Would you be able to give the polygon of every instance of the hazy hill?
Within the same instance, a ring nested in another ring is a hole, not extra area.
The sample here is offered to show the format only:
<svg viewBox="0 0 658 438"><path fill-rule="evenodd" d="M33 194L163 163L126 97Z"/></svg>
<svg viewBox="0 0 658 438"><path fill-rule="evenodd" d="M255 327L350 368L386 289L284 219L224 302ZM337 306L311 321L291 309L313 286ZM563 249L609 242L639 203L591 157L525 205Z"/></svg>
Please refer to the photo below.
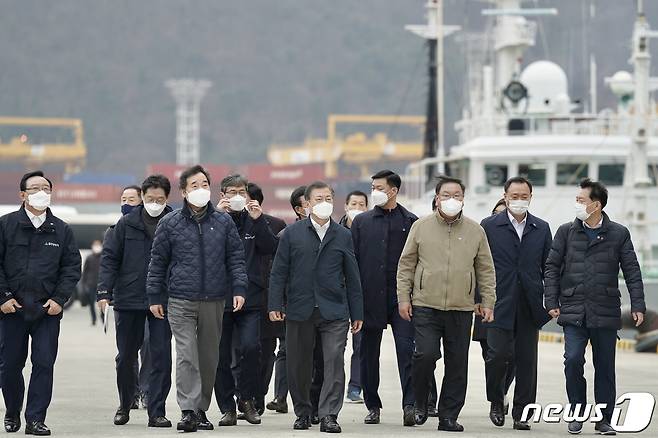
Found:
<svg viewBox="0 0 658 438"><path fill-rule="evenodd" d="M163 84L167 78L188 76L211 79L214 84L202 105L202 154L205 160L235 162L264 159L263 151L271 142L297 142L308 136L324 136L326 114L333 112L422 114L424 107L426 80L425 53L421 40L402 29L405 24L424 23L423 0L56 0L0 0L0 115L75 116L84 119L92 169L142 171L148 161L174 161L174 103ZM587 97L587 46L596 53L601 76L629 67L626 63L635 7L632 0L559 0L527 2L560 8L560 17L540 18L542 34L528 58L546 57L562 64L571 77L571 97ZM464 87L464 59L461 47L452 40L446 43L446 105L449 127L460 112ZM472 0L446 0L446 21L473 30L480 29L485 23L479 12L485 3ZM658 29L658 1L646 1L650 21ZM611 105L612 97L599 82L600 104ZM596 3L596 19L583 26L590 3Z"/></svg>

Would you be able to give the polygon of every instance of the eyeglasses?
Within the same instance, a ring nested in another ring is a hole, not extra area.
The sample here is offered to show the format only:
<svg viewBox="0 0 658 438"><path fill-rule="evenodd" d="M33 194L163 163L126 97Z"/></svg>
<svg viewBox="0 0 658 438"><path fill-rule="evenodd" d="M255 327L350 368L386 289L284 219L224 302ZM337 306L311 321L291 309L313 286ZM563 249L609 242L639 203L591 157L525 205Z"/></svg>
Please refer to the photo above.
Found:
<svg viewBox="0 0 658 438"><path fill-rule="evenodd" d="M32 194L36 193L40 191L44 191L46 193L50 194L51 190L50 186L43 186L41 187L37 186L33 186L32 187L28 187L25 191L30 194Z"/></svg>

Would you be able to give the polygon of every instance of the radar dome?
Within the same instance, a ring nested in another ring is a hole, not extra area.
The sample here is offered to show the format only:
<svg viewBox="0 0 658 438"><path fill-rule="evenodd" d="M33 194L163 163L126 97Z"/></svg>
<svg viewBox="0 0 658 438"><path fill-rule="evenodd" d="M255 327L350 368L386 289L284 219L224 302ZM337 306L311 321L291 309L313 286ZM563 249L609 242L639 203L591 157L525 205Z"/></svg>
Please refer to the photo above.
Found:
<svg viewBox="0 0 658 438"><path fill-rule="evenodd" d="M525 85L528 90L529 99L528 106L528 113L554 113L556 109L556 98L561 102L557 105L561 111L564 109L564 102L565 98L569 101L567 76L562 68L558 65L552 62L543 60L531 63L524 69L520 76L520 81Z"/></svg>
<svg viewBox="0 0 658 438"><path fill-rule="evenodd" d="M618 97L629 96L633 94L634 88L634 80L632 74L626 71L618 71L610 78L608 82L612 92Z"/></svg>

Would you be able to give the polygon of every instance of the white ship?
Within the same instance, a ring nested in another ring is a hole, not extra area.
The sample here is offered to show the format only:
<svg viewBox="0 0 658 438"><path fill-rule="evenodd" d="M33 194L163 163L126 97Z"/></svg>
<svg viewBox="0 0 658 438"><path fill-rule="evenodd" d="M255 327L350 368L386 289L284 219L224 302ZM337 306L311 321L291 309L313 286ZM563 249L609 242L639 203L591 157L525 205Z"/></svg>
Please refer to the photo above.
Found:
<svg viewBox="0 0 658 438"><path fill-rule="evenodd" d="M651 30L643 13L642 0L638 0L638 12L631 41L630 72L620 71L610 78L596 77L595 61L591 60L591 95L588 102L573 103L568 93L568 79L563 69L549 60L521 63L524 50L535 44L536 24L526 17L540 15L557 15L555 9L522 9L522 0L488 0L496 7L482 12L492 20L492 31L475 40L470 36L461 39L480 49L492 47L491 65L473 57L473 50L464 50L468 57L470 97L468 107L463 112L463 118L454 125L460 141L444 154L442 112L442 39L456 28L442 25L441 0L430 0L427 5L428 25L407 27L436 45L437 73L437 146L435 155L408 166L403 187L406 205L419 215L430 214L434 186L431 175L442 173L461 178L467 186L464 211L469 217L479 220L489 215L494 205L502 197L504 181L509 177L519 175L527 176L534 185L531 211L551 224L554 233L561 223L572 221L577 183L585 176L604 182L609 188L610 199L606 211L612 219L629 226L647 279L658 276L658 177L658 120L653 92L658 89L658 78L651 78L649 43L658 33ZM598 81L604 81L618 98L617 108L597 109L596 86Z"/></svg>

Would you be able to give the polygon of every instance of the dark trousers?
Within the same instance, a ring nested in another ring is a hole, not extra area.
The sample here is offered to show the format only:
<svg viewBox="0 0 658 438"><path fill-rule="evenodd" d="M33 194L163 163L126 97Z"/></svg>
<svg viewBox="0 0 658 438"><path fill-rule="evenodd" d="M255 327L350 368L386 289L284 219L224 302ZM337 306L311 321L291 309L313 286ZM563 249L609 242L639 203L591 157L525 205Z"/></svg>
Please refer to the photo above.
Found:
<svg viewBox="0 0 658 438"><path fill-rule="evenodd" d="M287 397L288 389L285 365L286 360L285 337L270 337L261 339L261 384L259 397L263 401L268 392L273 373L275 377L274 394L274 398L284 401ZM278 351L276 351L277 347L277 339L278 341Z"/></svg>
<svg viewBox="0 0 658 438"><path fill-rule="evenodd" d="M441 358L441 342L444 350L444 376L440 392L438 407L438 414L440 419L457 419L465 401L467 385L468 353L470 342L470 333L472 322L472 312L460 311L443 311L425 307L413 306L413 320L415 331L415 351L413 355L412 376L417 406L422 410L426 408L433 375L436 365L436 361Z"/></svg>
<svg viewBox="0 0 658 438"><path fill-rule="evenodd" d="M345 386L344 355L349 325L349 320L324 320L317 307L310 318L305 321L296 321L288 320L286 324L287 359L288 382L291 396L293 401L295 414L299 417L312 415L311 393L311 383L314 369L313 362L313 353L318 335L323 354L323 382L319 398L318 415L322 418L328 415L338 415L342 407Z"/></svg>
<svg viewBox="0 0 658 438"><path fill-rule="evenodd" d="M488 327L487 332L488 353L485 362L487 397L488 401L493 402L503 403L506 392L508 375L510 364L514 364L516 371L516 381L512 412L513 419L520 420L524 407L536 401L537 379L538 329L533 319L525 298L521 297L517 303L516 319L512 331L496 327Z"/></svg>
<svg viewBox="0 0 658 438"><path fill-rule="evenodd" d="M595 403L604 403L608 406L603 411L604 418L609 422L611 419L616 399L615 376L615 360L617 333L616 329L598 328L588 328L571 325L567 325L563 327L565 338L565 346L564 361L567 393L569 402L573 407L576 403L587 404L587 395L586 380L584 375L585 352L588 341L591 343L594 369L595 370L594 387Z"/></svg>
<svg viewBox="0 0 658 438"><path fill-rule="evenodd" d="M507 362L507 367L505 377L504 393L506 396L508 392L511 385L514 380L515 372L515 366L513 361ZM486 339L484 339L479 341L481 348L483 361L486 363L489 347ZM486 368L485 370L485 377L486 375Z"/></svg>
<svg viewBox="0 0 658 438"><path fill-rule="evenodd" d="M90 312L91 319L92 325L95 325L97 320L96 305L96 299L97 293L95 284L93 287L87 288L86 293L87 293L88 305Z"/></svg>
<svg viewBox="0 0 658 438"><path fill-rule="evenodd" d="M259 393L260 387L259 380L261 347L260 342L260 310L243 310L238 312L225 312L222 324L222 334L219 346L219 360L214 388L216 400L222 413L236 410L236 399L250 400L255 398ZM239 351L236 356L238 372L237 383L231 369L231 363L234 333L237 333L239 341Z"/></svg>
<svg viewBox="0 0 658 438"><path fill-rule="evenodd" d="M350 360L350 379L348 383L348 391L354 391L352 390L361 391L361 358L360 360L361 352L361 346L363 333L360 332L352 336L352 347L353 351Z"/></svg>
<svg viewBox="0 0 658 438"><path fill-rule="evenodd" d="M22 408L25 390L23 373L28 353L28 347L31 337L31 358L32 368L28 390L25 417L26 422L37 421L45 421L47 412L52 396L54 366L58 350L58 340L60 328L61 314L57 316L45 316L35 321L25 321L21 314L5 314L0 317L0 342L1 348L0 372L2 376L2 390L7 416L19 416Z"/></svg>
<svg viewBox="0 0 658 438"><path fill-rule="evenodd" d="M413 405L415 400L412 382L412 360L414 349L414 324L401 318L397 306L389 309L388 322L392 328L396 351L398 370L402 393L402 406ZM380 381L380 352L383 330L379 329L364 329L361 348L361 377L365 404L367 409L382 408L382 402L378 393Z"/></svg>
<svg viewBox="0 0 658 438"><path fill-rule="evenodd" d="M172 361L171 346L172 333L167 319L162 320L156 318L148 311L115 310L116 332L116 339L118 354L116 362L117 368L117 385L119 394L120 408L129 410L134 401L138 385L138 377L135 371L139 350L143 343L145 324L148 320L149 334L149 344L151 356L151 370L148 380L148 402L147 407L149 417L165 416L165 402L171 386Z"/></svg>
<svg viewBox="0 0 658 438"><path fill-rule="evenodd" d="M310 397L312 408L312 415L318 415L319 409L319 402L324 379L324 368L323 349L321 335L318 331L315 340L315 345L313 349L313 371L310 389Z"/></svg>

